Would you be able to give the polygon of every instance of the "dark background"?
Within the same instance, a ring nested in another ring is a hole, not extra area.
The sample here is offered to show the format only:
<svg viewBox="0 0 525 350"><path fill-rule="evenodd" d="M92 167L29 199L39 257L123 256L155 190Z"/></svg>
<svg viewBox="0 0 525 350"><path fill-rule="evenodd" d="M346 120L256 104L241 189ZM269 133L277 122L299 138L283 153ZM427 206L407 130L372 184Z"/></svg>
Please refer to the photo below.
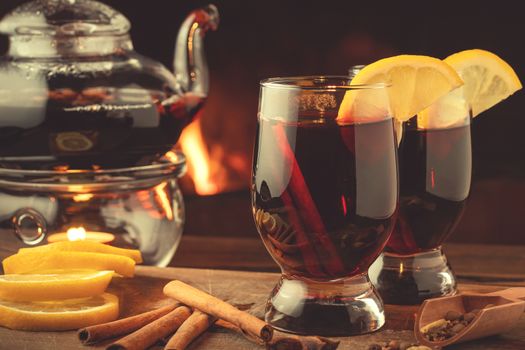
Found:
<svg viewBox="0 0 525 350"><path fill-rule="evenodd" d="M443 58L455 52L472 48L482 48L498 54L512 66L521 79L525 80L525 46L522 4L518 1L479 2L475 1L387 1L271 1L214 1L221 13L221 25L218 32L209 34L206 45L211 75L210 98L202 116L205 137L212 143L223 144L226 151L244 156L247 160L243 168L234 170L246 189L249 183L251 154L255 129L258 95L258 81L271 76L325 74L345 74L351 65L365 64L380 58L401 53L422 54ZM520 92L476 118L472 127L474 172L470 204L453 238L457 241L492 243L525 243L525 235L521 228L525 210L525 116L522 109L525 104L524 92ZM136 50L171 67L175 35L183 19L191 9L208 3L203 1L181 1L153 0L145 1L105 0L104 2L122 11L133 23L132 35ZM1 0L0 15L4 14L23 1ZM4 53L8 41L3 37L0 43L0 50ZM245 222L250 222L248 207Z"/></svg>

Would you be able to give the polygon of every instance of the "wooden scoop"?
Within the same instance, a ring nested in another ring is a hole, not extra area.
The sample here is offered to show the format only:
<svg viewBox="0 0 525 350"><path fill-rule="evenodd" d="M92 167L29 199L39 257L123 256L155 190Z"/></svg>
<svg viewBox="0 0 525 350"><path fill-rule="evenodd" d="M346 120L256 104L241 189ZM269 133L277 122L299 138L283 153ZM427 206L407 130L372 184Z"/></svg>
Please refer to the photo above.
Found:
<svg viewBox="0 0 525 350"><path fill-rule="evenodd" d="M415 335L420 344L435 348L444 347L453 344L497 334L504 332L516 325L521 315L525 310L525 301L520 299L525 299L525 287L519 287L517 288L511 288L487 294L477 294L471 293L426 300L422 304L416 317L414 329ZM469 325L455 336L443 341L429 341L421 331L421 328L431 323L440 319L444 319L447 312L453 310L463 314L471 311L479 308L480 311ZM490 304L495 305L484 308Z"/></svg>

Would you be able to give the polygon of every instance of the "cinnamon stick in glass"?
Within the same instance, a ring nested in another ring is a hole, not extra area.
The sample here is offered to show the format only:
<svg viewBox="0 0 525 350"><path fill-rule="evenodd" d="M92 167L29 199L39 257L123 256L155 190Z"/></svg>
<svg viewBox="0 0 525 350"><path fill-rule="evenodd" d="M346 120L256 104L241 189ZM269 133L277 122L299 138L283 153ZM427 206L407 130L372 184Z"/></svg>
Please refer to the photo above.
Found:
<svg viewBox="0 0 525 350"><path fill-rule="evenodd" d="M257 337L266 342L270 341L273 335L273 331L272 327L256 317L246 312L241 311L233 306L221 300L198 289L177 280L168 283L164 288L164 294L188 306L206 313L215 317L232 323L251 336Z"/></svg>
<svg viewBox="0 0 525 350"><path fill-rule="evenodd" d="M322 244L314 245L321 261L324 265L328 273L335 276L340 276L345 272L344 267L335 247L329 236L323 223L307 184L306 183L303 174L288 140L286 133L280 125L275 125L273 128L276 141L283 155L291 165L292 169L289 185L290 194L298 208L301 216L316 237L316 240Z"/></svg>
<svg viewBox="0 0 525 350"><path fill-rule="evenodd" d="M196 338L203 333L215 322L216 318L202 312L198 310L194 310L192 314L180 327L176 332L170 339L164 348L164 350L183 350Z"/></svg>
<svg viewBox="0 0 525 350"><path fill-rule="evenodd" d="M164 307L137 315L111 322L92 326L81 329L77 332L80 342L85 345L97 343L107 339L113 338L131 333L162 317L175 309L180 305L176 303Z"/></svg>
<svg viewBox="0 0 525 350"><path fill-rule="evenodd" d="M191 309L185 306L180 306L171 312L123 338L109 345L105 350L142 350L146 349L161 339L168 336L176 331L191 314Z"/></svg>
<svg viewBox="0 0 525 350"><path fill-rule="evenodd" d="M290 208L289 217L293 226L297 233L297 246L300 247L301 252L304 262L305 267L312 276L323 276L322 265L320 260L316 254L312 244L306 234L300 221L299 216L294 207L292 198L288 192L289 191L284 191L281 196L285 205Z"/></svg>

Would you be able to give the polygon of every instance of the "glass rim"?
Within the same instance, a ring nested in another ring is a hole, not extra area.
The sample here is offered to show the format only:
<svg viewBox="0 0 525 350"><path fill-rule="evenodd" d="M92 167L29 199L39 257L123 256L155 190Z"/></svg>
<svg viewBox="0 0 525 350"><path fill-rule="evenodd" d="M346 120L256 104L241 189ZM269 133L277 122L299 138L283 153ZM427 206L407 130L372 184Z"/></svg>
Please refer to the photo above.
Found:
<svg viewBox="0 0 525 350"><path fill-rule="evenodd" d="M55 190L61 192L66 192L77 191L82 192L79 186L85 186L92 190L123 186L134 186L149 182L156 179L182 176L186 170L186 159L183 153L178 151L172 151L173 155L169 157L165 156L160 159L158 163L141 166L136 166L124 168L104 169L78 169L56 170L20 169L4 168L0 168L0 186L7 187L12 186L18 188L37 190Z"/></svg>
<svg viewBox="0 0 525 350"><path fill-rule="evenodd" d="M352 76L338 75L308 75L304 76L274 77L261 80L260 85L261 87L270 88L274 88L290 90L325 91L339 91L377 89L384 89L389 87L393 84L387 82L385 83L353 84L344 85L339 82L338 84L332 84L328 83L324 85L304 86L297 84L302 81L321 82L328 82L332 80L350 80Z"/></svg>
<svg viewBox="0 0 525 350"><path fill-rule="evenodd" d="M177 166L183 165L186 161L184 154L181 152L172 152L177 156L172 158L162 157L158 163L150 164L142 166L135 166L123 168L99 169L77 169L55 170L20 169L8 168L0 167L0 176L5 175L24 175L39 176L62 175L107 175L113 175L123 173L131 173L143 171L150 171L161 170Z"/></svg>

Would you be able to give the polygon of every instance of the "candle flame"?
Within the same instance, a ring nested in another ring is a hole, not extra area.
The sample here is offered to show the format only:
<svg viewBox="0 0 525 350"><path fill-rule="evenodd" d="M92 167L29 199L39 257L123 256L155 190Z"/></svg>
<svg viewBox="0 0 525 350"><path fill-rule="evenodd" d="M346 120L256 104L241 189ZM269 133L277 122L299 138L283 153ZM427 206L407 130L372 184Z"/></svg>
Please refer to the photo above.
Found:
<svg viewBox="0 0 525 350"><path fill-rule="evenodd" d="M67 237L69 241L81 241L86 239L86 230L82 227L72 227L67 230Z"/></svg>
<svg viewBox="0 0 525 350"><path fill-rule="evenodd" d="M76 202L85 202L90 200L95 195L88 193L84 193L82 194L78 194L73 196L73 200Z"/></svg>

